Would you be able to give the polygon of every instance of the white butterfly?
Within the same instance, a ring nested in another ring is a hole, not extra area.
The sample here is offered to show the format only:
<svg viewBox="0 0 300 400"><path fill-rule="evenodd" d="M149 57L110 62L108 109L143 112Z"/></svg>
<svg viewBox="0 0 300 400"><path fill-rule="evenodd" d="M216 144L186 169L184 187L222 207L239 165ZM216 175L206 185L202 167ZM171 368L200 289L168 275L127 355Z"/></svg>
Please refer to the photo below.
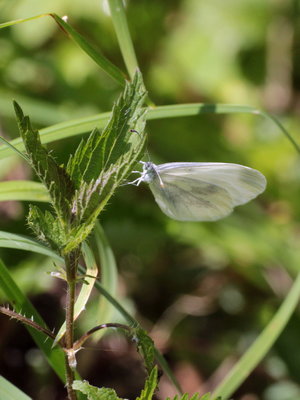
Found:
<svg viewBox="0 0 300 400"><path fill-rule="evenodd" d="M266 178L259 171L242 165L230 163L210 163L178 162L156 165L150 162L141 162L143 165L143 171L133 171L138 172L142 175L131 183L138 186L142 182L148 183L156 201L163 212L168 216L176 220L185 221L212 221L220 219L230 214L235 206L241 205L246 203L257 196L265 190L266 186Z"/></svg>

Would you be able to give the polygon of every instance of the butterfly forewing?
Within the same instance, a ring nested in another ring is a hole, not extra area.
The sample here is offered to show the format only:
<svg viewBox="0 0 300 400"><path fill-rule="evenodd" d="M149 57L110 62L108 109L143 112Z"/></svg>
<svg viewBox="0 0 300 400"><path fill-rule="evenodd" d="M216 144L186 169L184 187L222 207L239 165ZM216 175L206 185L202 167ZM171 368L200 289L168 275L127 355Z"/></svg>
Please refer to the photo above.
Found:
<svg viewBox="0 0 300 400"><path fill-rule="evenodd" d="M227 191L232 199L232 206L235 206L243 204L249 201L265 190L266 184L266 179L259 171L242 165L229 163L169 163L167 164L162 164L156 167L161 178L164 182L167 176L174 176L175 182L180 178L184 179L191 178L202 183L206 182L207 183L213 184Z"/></svg>

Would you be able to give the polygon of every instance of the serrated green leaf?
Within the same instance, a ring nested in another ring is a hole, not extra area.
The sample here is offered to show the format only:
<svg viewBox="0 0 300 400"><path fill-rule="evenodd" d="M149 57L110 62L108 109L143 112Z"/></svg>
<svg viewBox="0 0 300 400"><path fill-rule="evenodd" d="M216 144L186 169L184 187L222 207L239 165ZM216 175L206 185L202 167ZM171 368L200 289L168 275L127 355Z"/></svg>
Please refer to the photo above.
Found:
<svg viewBox="0 0 300 400"><path fill-rule="evenodd" d="M211 393L207 393L203 395L200 399L201 400L212 400L211 395ZM199 399L199 394L196 393L194 396L192 396L190 400L197 400L198 397ZM221 398L219 398L219 400L221 400ZM196 396L195 398L193 397ZM218 400L218 399L214 399L217 400Z"/></svg>
<svg viewBox="0 0 300 400"><path fill-rule="evenodd" d="M101 135L96 129L91 133L87 141L81 142L74 156L71 156L67 166L67 170L73 180L77 182L81 179L88 183L98 178L101 171L109 169L111 165L119 162L122 157L127 159L131 167L137 160L143 147L145 136L143 132L145 124L145 117L146 109L142 108L146 93L143 87L143 83L141 73L137 72L132 83L127 83L124 91L115 104L109 121ZM134 155L131 153L138 153L135 160L131 161L129 155ZM140 133L138 134L130 131L134 129Z"/></svg>
<svg viewBox="0 0 300 400"><path fill-rule="evenodd" d="M29 118L23 114L21 107L14 101L14 106L20 133L24 143L28 157L32 166L40 180L41 180L48 190L52 201L51 201L61 225L63 226L70 217L70 198L74 193L74 186L64 168L58 165L52 155L42 146L38 131L33 129L31 126Z"/></svg>
<svg viewBox="0 0 300 400"><path fill-rule="evenodd" d="M76 185L81 184L76 190L73 198L72 213L78 224L71 231L68 242L64 250L69 253L80 244L90 233L99 214L105 206L117 187L128 177L137 161L141 158L145 140L144 128L145 124L145 114L146 110L142 108L145 97L145 92L141 75L138 70L132 83L127 83L124 92L114 106L110 120L101 135L97 130L93 131L86 142L80 144L74 156L70 157L67 167L67 172ZM131 130L138 130L137 134Z"/></svg>
<svg viewBox="0 0 300 400"><path fill-rule="evenodd" d="M155 349L153 340L149 336L146 331L139 327L132 330L133 340L135 340L137 344L137 348L139 352L143 358L145 365L146 368L149 374L152 371L154 363L155 353Z"/></svg>
<svg viewBox="0 0 300 400"><path fill-rule="evenodd" d="M110 388L100 388L90 385L88 381L83 381L75 380L73 383L73 389L81 392L86 395L87 395L88 400L123 400L119 398L114 390Z"/></svg>
<svg viewBox="0 0 300 400"><path fill-rule="evenodd" d="M142 391L139 397L136 398L136 400L152 400L153 397L158 384L158 371L156 365L152 370L150 374L145 383L144 389Z"/></svg>
<svg viewBox="0 0 300 400"><path fill-rule="evenodd" d="M200 397L200 395L201 394L197 393L194 394L190 397L188 393L186 393L181 396L181 397L177 395L172 399L168 397L166 400L222 400L221 397L215 398L214 399L211 397L211 393L207 393Z"/></svg>
<svg viewBox="0 0 300 400"><path fill-rule="evenodd" d="M63 230L57 218L48 211L43 212L36 206L31 205L29 211L27 219L28 224L39 240L47 244L56 251L60 252L64 245L66 241L65 235Z"/></svg>

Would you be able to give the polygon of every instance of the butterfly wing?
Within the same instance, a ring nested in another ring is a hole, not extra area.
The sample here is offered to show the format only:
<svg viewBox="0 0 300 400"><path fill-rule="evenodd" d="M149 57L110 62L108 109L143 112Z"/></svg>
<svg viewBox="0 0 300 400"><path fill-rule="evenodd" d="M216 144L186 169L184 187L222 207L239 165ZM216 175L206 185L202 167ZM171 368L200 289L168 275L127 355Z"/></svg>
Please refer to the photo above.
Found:
<svg viewBox="0 0 300 400"><path fill-rule="evenodd" d="M192 178L204 182L213 184L226 190L229 194L232 200L234 206L244 204L256 197L266 189L266 179L263 174L256 170L242 165L230 163L169 163L167 164L162 164L157 167L157 170L163 180L169 175L185 178Z"/></svg>
<svg viewBox="0 0 300 400"><path fill-rule="evenodd" d="M216 163L170 163L156 166L156 171L159 176L154 177L149 183L150 188L160 208L165 214L174 219L184 221L213 221L224 217L232 212L233 207L245 203L254 198L265 189L266 183L265 177L258 171L238 164Z"/></svg>
<svg viewBox="0 0 300 400"><path fill-rule="evenodd" d="M216 185L200 181L192 178L182 177L177 177L173 175L169 175L162 178L163 186L157 178L148 183L156 201L163 212L171 218L182 221L210 221L219 219L224 217L231 213L233 209L232 200L226 190Z"/></svg>

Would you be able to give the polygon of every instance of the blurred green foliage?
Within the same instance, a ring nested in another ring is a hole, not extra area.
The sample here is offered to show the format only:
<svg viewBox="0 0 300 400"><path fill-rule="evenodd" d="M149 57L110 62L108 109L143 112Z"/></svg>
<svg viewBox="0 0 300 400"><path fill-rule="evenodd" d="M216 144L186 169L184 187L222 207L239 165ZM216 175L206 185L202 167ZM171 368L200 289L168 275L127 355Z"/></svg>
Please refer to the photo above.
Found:
<svg viewBox="0 0 300 400"><path fill-rule="evenodd" d="M269 321L289 289L291 281L299 269L300 166L297 153L276 126L259 116L249 115L211 115L151 121L147 124L149 156L153 162L190 161L236 162L258 169L268 178L267 191L253 202L237 209L226 219L212 223L183 223L170 220L157 207L147 187L122 186L108 205L101 221L118 259L121 292L137 311L140 319L168 358L185 392L208 391ZM299 142L299 49L300 37L298 0L262 2L258 0L230 1L176 0L127 0L127 13L130 30L147 89L152 100L159 105L192 102L247 104L278 115L287 129ZM17 136L17 128L11 103L13 97L20 103L37 128L73 118L110 110L121 88L105 74L59 30L51 18L43 18L2 30L0 36L0 129L7 140ZM49 11L68 16L69 22L94 44L113 62L124 69L111 21L104 1L3 0L0 4L1 22L28 17ZM297 347L300 325L299 315L295 315L270 354L238 391L234 399L241 399L248 394L263 400L295 400L300 398L299 374L300 352ZM53 326L57 326L56 317L62 286L41 272L49 269L49 260L15 251L1 249L0 253L21 287L29 293ZM47 395L43 386L48 369L39 371L26 358L15 367L4 355L30 345L20 337L20 345L8 341L6 334L1 342L4 353L0 366L4 376L13 381L17 371L24 367L24 379L17 383L36 399L60 398L54 382ZM125 379L124 355L118 356L99 352L97 363L100 377L93 373L93 365L86 371L100 384L114 386L121 397L129 397L138 392L134 383L139 381L136 376L126 378L129 383L125 387L119 382ZM29 235L25 221L28 204L0 203L1 229ZM27 179L31 174L21 160L1 161L1 179ZM59 161L64 162L81 138L72 138L49 145L59 154ZM19 337L25 334L23 328L10 325L1 316L4 331ZM164 376L161 380L161 396L170 395ZM81 358L85 366L94 355L89 353ZM36 381L36 389L31 388L32 379ZM53 316L49 310L49 305L54 305ZM35 279L28 280L29 270ZM106 371L108 360L111 367Z"/></svg>

